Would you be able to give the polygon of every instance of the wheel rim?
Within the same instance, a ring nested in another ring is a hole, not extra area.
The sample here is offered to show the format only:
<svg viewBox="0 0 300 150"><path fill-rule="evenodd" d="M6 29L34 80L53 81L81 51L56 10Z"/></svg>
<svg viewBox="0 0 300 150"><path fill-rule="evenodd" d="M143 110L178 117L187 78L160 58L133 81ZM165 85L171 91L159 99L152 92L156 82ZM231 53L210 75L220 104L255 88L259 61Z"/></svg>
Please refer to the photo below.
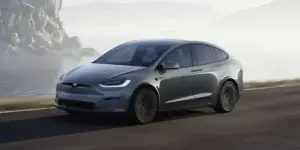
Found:
<svg viewBox="0 0 300 150"><path fill-rule="evenodd" d="M147 94L149 93L141 95L136 106L136 114L140 121L146 122L153 118L153 117L156 112L156 104L153 99L156 98L151 94Z"/></svg>
<svg viewBox="0 0 300 150"><path fill-rule="evenodd" d="M221 97L224 109L228 111L231 111L235 105L237 96L236 93L235 87L231 85L228 85L224 87Z"/></svg>

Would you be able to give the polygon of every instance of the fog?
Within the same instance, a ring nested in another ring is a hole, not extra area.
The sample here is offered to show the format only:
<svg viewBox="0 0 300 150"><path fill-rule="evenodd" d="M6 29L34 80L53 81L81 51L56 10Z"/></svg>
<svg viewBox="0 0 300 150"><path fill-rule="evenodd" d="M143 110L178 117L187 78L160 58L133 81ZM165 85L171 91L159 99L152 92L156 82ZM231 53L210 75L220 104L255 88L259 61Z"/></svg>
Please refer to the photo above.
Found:
<svg viewBox="0 0 300 150"><path fill-rule="evenodd" d="M149 1L145 0L133 1L111 1L97 0L85 1L75 0L73 5L66 0L61 15L65 27L68 33L72 35L79 35L84 45L96 48L101 53L103 53L112 47L123 42L137 39L160 38L178 38L182 39L206 41L216 43L240 59L245 69L245 80L260 80L283 79L299 77L300 73L297 68L300 61L298 57L300 53L298 41L300 30L300 1L298 0L233 0L225 0L221 2L216 0L205 0L199 1L193 0L165 1Z"/></svg>
<svg viewBox="0 0 300 150"><path fill-rule="evenodd" d="M96 49L101 55L115 46L121 43L133 40L141 39L164 38L172 38L212 42L224 48L242 62L245 72L244 81L257 81L272 80L296 78L300 77L299 65L300 45L297 43L300 38L300 0L294 0L206 0L84 0L64 0L63 8L59 15L66 31L69 36L79 36L83 47L91 47ZM74 60L64 60L63 66L51 57L47 58L32 58L24 57L16 59L7 59L1 56L0 64L6 64L0 67L1 74L0 87L0 97L49 95L53 95L53 91L55 87L55 82L59 75L81 64L90 62L92 59L82 61ZM25 68L32 68L28 70Z"/></svg>

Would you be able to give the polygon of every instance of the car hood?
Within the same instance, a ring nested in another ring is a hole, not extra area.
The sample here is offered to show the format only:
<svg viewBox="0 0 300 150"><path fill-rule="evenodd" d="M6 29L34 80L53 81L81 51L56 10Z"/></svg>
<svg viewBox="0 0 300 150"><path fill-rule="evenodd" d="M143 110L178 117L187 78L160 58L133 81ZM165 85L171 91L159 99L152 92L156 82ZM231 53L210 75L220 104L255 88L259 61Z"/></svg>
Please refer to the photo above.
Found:
<svg viewBox="0 0 300 150"><path fill-rule="evenodd" d="M66 83L86 84L87 85L95 85L101 83L101 82L114 77L143 69L146 67L134 66L117 65L105 64L100 64L92 63L90 64L84 65L75 69L71 71L64 77L63 82Z"/></svg>

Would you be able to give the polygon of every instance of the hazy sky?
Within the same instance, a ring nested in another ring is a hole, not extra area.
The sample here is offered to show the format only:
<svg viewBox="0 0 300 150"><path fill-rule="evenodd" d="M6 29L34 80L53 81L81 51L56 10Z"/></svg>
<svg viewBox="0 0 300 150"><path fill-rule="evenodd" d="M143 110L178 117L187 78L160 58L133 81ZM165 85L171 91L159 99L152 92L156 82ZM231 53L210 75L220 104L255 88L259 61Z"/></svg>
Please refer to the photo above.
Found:
<svg viewBox="0 0 300 150"><path fill-rule="evenodd" d="M273 0L64 0L64 6L67 7L65 6L79 5L92 2L103 1L110 1L125 2L140 1L138 2L145 1L171 1L190 2L188 3L195 2L203 2L208 4L219 11L226 13L230 13L234 12L238 10L245 9L251 7L259 6L267 3Z"/></svg>
<svg viewBox="0 0 300 150"><path fill-rule="evenodd" d="M169 37L173 38L210 41L228 50L238 58L243 64L245 71L245 80L254 80L277 79L299 77L300 73L298 65L300 61L299 57L300 53L300 45L296 42L300 37L300 27L296 24L300 14L299 11L300 6L294 4L300 0L279 0L283 3L285 2L287 5L274 6L260 9L251 9L242 13L240 12L233 16L226 16L230 13L233 13L239 10L249 9L251 7L257 7L271 2L273 0L64 0L64 7L80 5L93 2L113 1L122 2L170 1L179 1L189 3L205 3L210 5L215 11L222 12L221 16L213 19L218 22L201 21L204 19L193 19L200 15L189 9L179 12L174 11L174 17L168 18L168 15L157 17L153 20L152 12L157 10L153 10L139 13L137 8L142 5L132 5L132 7L127 7L123 10L108 10L100 11L96 19L91 15L96 13L95 8L88 18L90 8L85 8L77 9L70 13L62 13L61 17L64 22L64 26L70 35L78 35L84 46L96 48L101 53L120 43L135 39L146 38L154 38ZM120 21L124 15L122 14L124 10L129 14L124 18L135 18L136 20L125 19ZM229 17L229 27L225 26L223 16ZM181 16L182 12L186 12L189 16L183 22ZM146 19L137 17L138 15L150 17ZM171 5L164 8L175 7L175 5ZM224 28L216 28L217 24ZM147 5L142 7L147 10ZM84 11L83 16L79 11Z"/></svg>

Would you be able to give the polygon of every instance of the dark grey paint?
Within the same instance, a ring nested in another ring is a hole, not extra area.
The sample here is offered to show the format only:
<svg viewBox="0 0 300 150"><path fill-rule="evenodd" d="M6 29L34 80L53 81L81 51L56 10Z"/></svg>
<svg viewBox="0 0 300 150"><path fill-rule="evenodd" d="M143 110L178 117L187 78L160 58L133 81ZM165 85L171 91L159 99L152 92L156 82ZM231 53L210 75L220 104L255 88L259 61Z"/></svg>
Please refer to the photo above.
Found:
<svg viewBox="0 0 300 150"><path fill-rule="evenodd" d="M137 42L171 42L174 46L163 54L152 66L148 67L125 66L119 65L89 64L75 69L66 75L61 82L57 84L57 90L56 99L65 99L70 101L74 101L72 100L91 102L97 104L94 110L88 110L72 107L67 108L85 111L102 112L124 112L128 111L129 104L134 93L137 89L146 86L150 87L156 92L159 99L159 111L190 108L212 106L216 104L216 96L222 84L227 80L232 80L237 86L240 93L243 89L243 70L240 62L228 54L228 58L218 62L185 68L165 70L158 69L158 67L165 56L179 46L193 44L203 44L215 47L226 52L226 51L219 47L209 43L178 40L158 40L154 41L134 41ZM103 88L99 86L99 84L113 78L114 80L121 79L125 79L132 80L128 86L121 88ZM64 89L62 83L75 83L90 86L85 94L81 92L80 94L71 92ZM65 106L57 105L57 107L65 109Z"/></svg>

